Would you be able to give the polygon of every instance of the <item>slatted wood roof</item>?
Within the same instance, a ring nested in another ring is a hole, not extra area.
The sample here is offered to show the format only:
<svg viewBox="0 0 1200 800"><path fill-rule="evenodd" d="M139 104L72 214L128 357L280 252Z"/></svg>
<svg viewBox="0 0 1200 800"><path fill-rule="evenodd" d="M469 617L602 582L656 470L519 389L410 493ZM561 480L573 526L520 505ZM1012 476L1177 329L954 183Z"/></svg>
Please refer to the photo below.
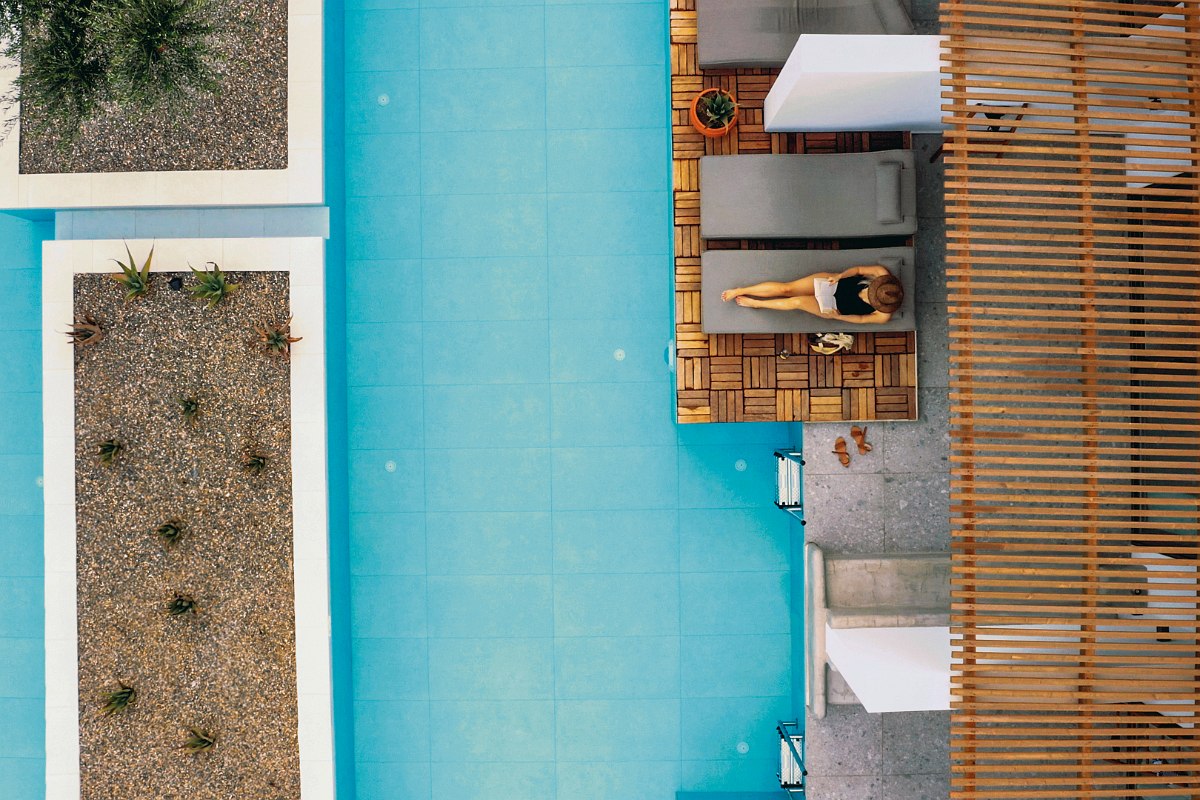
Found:
<svg viewBox="0 0 1200 800"><path fill-rule="evenodd" d="M962 660L953 671L953 798L1200 797L1200 677L1196 569L1200 553L1200 128L1200 4L1087 0L943 0L942 15L947 177L948 265L951 325L952 516L956 655Z"/></svg>

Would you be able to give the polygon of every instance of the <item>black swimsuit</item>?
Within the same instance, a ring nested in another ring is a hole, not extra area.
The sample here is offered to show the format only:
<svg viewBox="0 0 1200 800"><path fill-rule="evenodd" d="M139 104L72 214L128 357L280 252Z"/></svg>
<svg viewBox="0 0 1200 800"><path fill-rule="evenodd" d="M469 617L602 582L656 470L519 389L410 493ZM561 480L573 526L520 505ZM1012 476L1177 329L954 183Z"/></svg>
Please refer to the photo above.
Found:
<svg viewBox="0 0 1200 800"><path fill-rule="evenodd" d="M862 289L870 285L871 279L860 276L850 276L838 280L834 294L836 308L839 314L846 315L868 315L877 311L870 304L861 299L859 295Z"/></svg>

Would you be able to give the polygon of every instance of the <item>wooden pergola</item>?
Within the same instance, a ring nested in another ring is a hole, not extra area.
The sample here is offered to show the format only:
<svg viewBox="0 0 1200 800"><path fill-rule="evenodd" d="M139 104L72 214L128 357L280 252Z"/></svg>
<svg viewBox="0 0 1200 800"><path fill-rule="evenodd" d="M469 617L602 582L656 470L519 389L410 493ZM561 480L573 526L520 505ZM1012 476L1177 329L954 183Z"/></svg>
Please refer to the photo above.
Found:
<svg viewBox="0 0 1200 800"><path fill-rule="evenodd" d="M956 798L1200 797L1200 652L1196 568L1200 558L1200 169L1200 4L1098 0L943 0L943 53L951 370L953 633L959 663L953 667L952 796Z"/></svg>

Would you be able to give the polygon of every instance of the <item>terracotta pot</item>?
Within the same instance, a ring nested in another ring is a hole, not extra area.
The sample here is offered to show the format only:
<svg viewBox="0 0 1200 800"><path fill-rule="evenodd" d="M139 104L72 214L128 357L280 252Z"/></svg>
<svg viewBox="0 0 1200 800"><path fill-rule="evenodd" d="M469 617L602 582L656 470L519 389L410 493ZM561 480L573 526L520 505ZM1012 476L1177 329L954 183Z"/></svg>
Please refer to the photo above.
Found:
<svg viewBox="0 0 1200 800"><path fill-rule="evenodd" d="M702 91L693 100L690 110L690 118L694 128L707 138L718 138L726 135L737 123L737 108L736 99L730 92L717 88L710 88ZM735 107L734 115L728 124L720 128L709 128L699 118L697 109L701 101L708 96L719 92L724 92L734 101Z"/></svg>

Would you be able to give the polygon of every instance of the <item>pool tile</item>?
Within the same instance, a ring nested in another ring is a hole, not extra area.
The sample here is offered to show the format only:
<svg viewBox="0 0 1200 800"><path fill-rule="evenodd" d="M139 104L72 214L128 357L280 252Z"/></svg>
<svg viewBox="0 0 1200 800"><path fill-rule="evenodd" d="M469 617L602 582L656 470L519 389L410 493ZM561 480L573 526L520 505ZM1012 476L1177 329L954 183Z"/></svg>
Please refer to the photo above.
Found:
<svg viewBox="0 0 1200 800"><path fill-rule="evenodd" d="M0 664L5 665L0 671L0 697L9 698L45 698L44 666L44 640L40 638L18 638L0 637Z"/></svg>
<svg viewBox="0 0 1200 800"><path fill-rule="evenodd" d="M31 758L17 758L0 755L0 784L12 798L42 798L46 796L45 763L43 757ZM29 730L36 730L36 738L41 739L44 735L44 726ZM13 738L25 738L24 732Z"/></svg>
<svg viewBox="0 0 1200 800"><path fill-rule="evenodd" d="M548 380L550 365L544 355L548 346L548 331L545 321L482 321L478 322L429 322L424 324L424 380L427 385L456 384L544 383Z"/></svg>
<svg viewBox="0 0 1200 800"><path fill-rule="evenodd" d="M369 451L351 451L349 460L350 486L350 511L355 512L419 512L425 509L425 486L424 461L420 450L375 450Z"/></svg>
<svg viewBox="0 0 1200 800"><path fill-rule="evenodd" d="M547 89L546 70L540 68L439 70L422 72L420 83L420 131L544 130L546 125ZM377 86L352 87L348 77L347 115L351 113L350 92L355 91L367 97ZM410 112L406 120L411 127L412 120ZM373 123L374 117L364 114Z"/></svg>
<svg viewBox="0 0 1200 800"><path fill-rule="evenodd" d="M374 449L421 448L425 444L422 420L423 395L421 389L415 386L353 386L348 389L348 409L349 443L351 450Z"/></svg>
<svg viewBox="0 0 1200 800"><path fill-rule="evenodd" d="M546 72L546 128L563 129L611 128L615 129L644 128L662 129L668 124L667 81L662 66L644 66L561 67ZM616 114L606 107L598 107L597 98L619 96ZM658 232L666 234L667 228L663 227Z"/></svg>
<svg viewBox="0 0 1200 800"><path fill-rule="evenodd" d="M44 574L43 551L43 518L38 514L21 515L13 514L0 514L0 575L11 577L30 577L41 578Z"/></svg>
<svg viewBox="0 0 1200 800"><path fill-rule="evenodd" d="M423 576L352 576L351 581L351 635L356 638L408 638L425 636L428 629L427 621L426 580Z"/></svg>
<svg viewBox="0 0 1200 800"><path fill-rule="evenodd" d="M677 634L679 630L679 588L674 576L667 577L661 574L626 574L622 575L579 574L554 577L554 634L559 637L574 636L660 636Z"/></svg>
<svg viewBox="0 0 1200 800"><path fill-rule="evenodd" d="M553 451L553 502L555 510L675 508L678 491L675 447L588 447L584 448L559 448Z"/></svg>
<svg viewBox="0 0 1200 800"><path fill-rule="evenodd" d="M42 455L42 397L40 392L0 392L0 403L6 411L0 418L0 452L15 455Z"/></svg>
<svg viewBox="0 0 1200 800"><path fill-rule="evenodd" d="M349 73L345 76L345 109L346 129L348 133L405 133L413 129L413 104L411 99L426 81L415 69L385 72Z"/></svg>
<svg viewBox="0 0 1200 800"><path fill-rule="evenodd" d="M44 698L0 698L0 719L4 720L5 731L22 732L17 735L5 737L4 758L9 759L43 759L45 750L44 745L45 705ZM37 737L20 734L23 733L37 733Z"/></svg>
<svg viewBox="0 0 1200 800"><path fill-rule="evenodd" d="M681 643L681 672L682 696L687 698L791 696L791 635L726 635L722 636L683 636ZM747 653L754 653L754 658L747 658Z"/></svg>
<svg viewBox="0 0 1200 800"><path fill-rule="evenodd" d="M671 510L556 511L554 515L554 569L556 573L601 573L676 572L679 566L679 551L677 511Z"/></svg>
<svg viewBox="0 0 1200 800"><path fill-rule="evenodd" d="M438 576L429 578L430 635L436 637L544 637L553 634L554 619L551 607L551 579L547 576Z"/></svg>
<svg viewBox="0 0 1200 800"><path fill-rule="evenodd" d="M678 760L658 761L584 762L559 762L557 770L558 796L572 800L661 800L674 797L681 784L681 766Z"/></svg>
<svg viewBox="0 0 1200 800"><path fill-rule="evenodd" d="M678 699L639 699L635 700L562 700L557 703L556 736L556 754L559 761L596 761L664 760L679 757L680 703Z"/></svg>
<svg viewBox="0 0 1200 800"><path fill-rule="evenodd" d="M671 387L662 381L642 383L631 382L615 383L551 383L551 441L556 446L653 445L671 446L675 440Z"/></svg>
<svg viewBox="0 0 1200 800"><path fill-rule="evenodd" d="M474 449L427 450L425 475L427 507L431 511L541 511L550 509L551 474L549 450L532 448L506 449Z"/></svg>
<svg viewBox="0 0 1200 800"><path fill-rule="evenodd" d="M347 136L347 149L356 153L356 157L346 162L346 192L348 197L416 195L422 192L420 165L422 149L419 133L373 133Z"/></svg>
<svg viewBox="0 0 1200 800"><path fill-rule="evenodd" d="M420 384L422 380L422 349L423 329L421 323L349 323L347 327L347 380L349 386L400 386Z"/></svg>
<svg viewBox="0 0 1200 800"><path fill-rule="evenodd" d="M548 700L553 698L554 670L553 640L549 638L468 638L444 639L436 638L429 641L430 691L433 700Z"/></svg>
<svg viewBox="0 0 1200 800"><path fill-rule="evenodd" d="M427 195L450 194L523 194L546 191L546 135L542 131L512 130L508 131L444 131L422 134L420 160L422 190Z"/></svg>
<svg viewBox="0 0 1200 800"><path fill-rule="evenodd" d="M345 69L347 73L374 71L399 70L411 70L419 67L418 11L414 9L373 9L369 10L348 10L345 16Z"/></svg>
<svg viewBox="0 0 1200 800"><path fill-rule="evenodd" d="M548 421L550 402L548 384L526 384L450 385L425 387L424 404L426 410L424 439L429 448L546 447L550 442Z"/></svg>
<svg viewBox="0 0 1200 800"><path fill-rule="evenodd" d="M355 770L355 800L396 800L400 798L429 798L431 793L431 769L429 760L402 762L377 762L363 761L356 758L354 766ZM428 736L422 748L428 753Z"/></svg>
<svg viewBox="0 0 1200 800"><path fill-rule="evenodd" d="M772 504L775 481L776 461L770 448L745 445L711 447L695 446L679 447L680 508L764 507ZM738 470L739 461L744 463L745 469Z"/></svg>
<svg viewBox="0 0 1200 800"><path fill-rule="evenodd" d="M37 483L43 472L43 463L41 455L0 455L0 516L10 515L19 516L37 516L43 512L43 490Z"/></svg>
<svg viewBox="0 0 1200 800"><path fill-rule="evenodd" d="M745 757L723 760L686 760L682 762L683 779L682 786L684 792L739 792L776 794L779 790L778 777L779 759L777 753L772 753L770 757Z"/></svg>
<svg viewBox="0 0 1200 800"><path fill-rule="evenodd" d="M32 393L41 392L41 330L13 330L4 333L4 356L0 361L0 385L5 392Z"/></svg>
<svg viewBox="0 0 1200 800"><path fill-rule="evenodd" d="M680 425L677 429L679 444L684 445L734 445L761 444L769 446L773 450L792 446L793 442L798 444L799 440L792 430L791 425L800 423L763 422L759 423L740 422L738 423L715 423Z"/></svg>
<svg viewBox="0 0 1200 800"><path fill-rule="evenodd" d="M433 762L448 762L461 769L462 765L479 761L524 762L554 760L555 737L554 732L555 707L553 701L537 700L517 701L445 701L432 703L432 713L439 723L433 727L432 758ZM487 730L504 733L502 735L486 735Z"/></svg>
<svg viewBox="0 0 1200 800"><path fill-rule="evenodd" d="M642 192L665 191L670 185L668 142L666 131L661 129L550 131L546 145L547 187L550 192Z"/></svg>
<svg viewBox="0 0 1200 800"><path fill-rule="evenodd" d="M415 761L428 762L430 755L430 704L425 701L366 701L356 700L354 704L354 738L355 758L357 762L392 762Z"/></svg>
<svg viewBox="0 0 1200 800"><path fill-rule="evenodd" d="M351 575L424 575L426 571L426 544L425 515L421 513L355 513L350 515L349 524Z"/></svg>
<svg viewBox="0 0 1200 800"><path fill-rule="evenodd" d="M548 312L547 261L542 256L513 258L426 259L422 270L423 318L428 321L545 320Z"/></svg>
<svg viewBox="0 0 1200 800"><path fill-rule="evenodd" d="M749 509L712 509L700 510L684 509L679 512L680 544L680 570L687 572L750 571L756 570L785 571L789 569L791 540L790 519L773 506Z"/></svg>
<svg viewBox="0 0 1200 800"><path fill-rule="evenodd" d="M790 595L789 572L755 572L750 573L685 573L680 576L681 631L685 635L718 634L790 634Z"/></svg>
<svg viewBox="0 0 1200 800"><path fill-rule="evenodd" d="M422 8L420 23L421 66L424 71L443 69L541 67L545 62L545 14L543 9L535 6L514 6L502 8Z"/></svg>
<svg viewBox="0 0 1200 800"><path fill-rule="evenodd" d="M429 700L429 647L427 638L415 638L391 638L387 639L361 638L353 640L352 647L354 696L356 700L367 701Z"/></svg>
<svg viewBox="0 0 1200 800"><path fill-rule="evenodd" d="M666 362L667 346L671 334L669 324L649 321L599 320L551 320L550 325L550 380L557 382L582 382L588 384L600 382L661 382L664 386L674 384Z"/></svg>
<svg viewBox="0 0 1200 800"><path fill-rule="evenodd" d="M669 253L671 245L669 218L670 192L664 191L598 193L548 194L548 205L546 238L551 256L601 254L608 255L652 255Z"/></svg>
<svg viewBox="0 0 1200 800"><path fill-rule="evenodd" d="M777 754L780 740L775 728L779 720L790 718L791 710L790 697L760 697L693 699L684 702L682 712L682 752L684 760L750 760L768 758ZM750 746L746 755L738 752L737 745L742 742Z"/></svg>
<svg viewBox="0 0 1200 800"><path fill-rule="evenodd" d="M451 258L544 256L546 252L546 196L542 194L504 195L427 195L421 198L421 227L422 255L427 258Z"/></svg>
<svg viewBox="0 0 1200 800"><path fill-rule="evenodd" d="M549 512L509 513L491 511L484 513L454 512L428 514L427 519L428 549L428 571L430 575L546 574L551 572L551 552L553 547Z"/></svg>
<svg viewBox="0 0 1200 800"><path fill-rule="evenodd" d="M551 319L582 320L642 320L669 321L673 310L670 257L666 254L643 256L614 256L594 254L579 256L558 255L549 259L549 306Z"/></svg>
<svg viewBox="0 0 1200 800"><path fill-rule="evenodd" d="M547 66L664 65L667 51L666 12L662 5L603 5L551 7L546 9Z"/></svg>
<svg viewBox="0 0 1200 800"><path fill-rule="evenodd" d="M421 261L417 259L350 260L346 265L347 321L353 323L386 322L416 322L422 319Z"/></svg>
<svg viewBox="0 0 1200 800"><path fill-rule="evenodd" d="M43 634L44 613L43 602L43 579L39 577L0 577L0 637L25 638L40 638Z"/></svg>
<svg viewBox="0 0 1200 800"><path fill-rule="evenodd" d="M499 797L508 800L544 800L555 796L555 766L553 762L479 762L472 764L470 769L464 769L460 763L433 763L433 789L432 800L494 800Z"/></svg>
<svg viewBox="0 0 1200 800"><path fill-rule="evenodd" d="M368 197L348 198L346 204L347 258L351 260L366 259L395 259L420 257L422 249L421 198L414 196L397 196L384 198Z"/></svg>
<svg viewBox="0 0 1200 800"><path fill-rule="evenodd" d="M3 270L7 281L4 302L5 313L0 316L0 331L6 332L19 330L32 331L39 331L41 324L41 275L37 269Z"/></svg>
<svg viewBox="0 0 1200 800"><path fill-rule="evenodd" d="M680 689L680 644L677 636L622 636L618 637L590 637L558 638L554 640L555 692L559 699L678 698Z"/></svg>

